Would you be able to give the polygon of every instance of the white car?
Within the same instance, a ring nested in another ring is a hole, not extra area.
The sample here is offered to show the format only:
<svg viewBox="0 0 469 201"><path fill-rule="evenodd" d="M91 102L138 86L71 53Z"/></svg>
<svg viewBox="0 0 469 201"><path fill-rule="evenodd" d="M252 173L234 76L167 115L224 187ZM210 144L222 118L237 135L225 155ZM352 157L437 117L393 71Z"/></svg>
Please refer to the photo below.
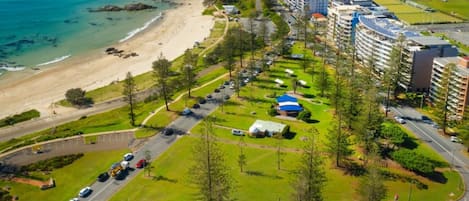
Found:
<svg viewBox="0 0 469 201"><path fill-rule="evenodd" d="M244 136L244 132L240 130L236 129L232 129L232 134L238 136Z"/></svg>
<svg viewBox="0 0 469 201"><path fill-rule="evenodd" d="M82 198L87 196L92 192L91 187L87 186L89 187L86 187L80 190L79 195L78 193L79 197L83 197Z"/></svg>
<svg viewBox="0 0 469 201"><path fill-rule="evenodd" d="M77 198L74 198L70 199L70 201L79 201L79 199Z"/></svg>
<svg viewBox="0 0 469 201"><path fill-rule="evenodd" d="M129 161L133 159L133 157L134 157L132 153L127 153L123 156L125 161Z"/></svg>
<svg viewBox="0 0 469 201"><path fill-rule="evenodd" d="M451 136L450 139L452 142L460 143L461 142L461 138L460 140L457 136Z"/></svg>
<svg viewBox="0 0 469 201"><path fill-rule="evenodd" d="M403 118L399 116L395 116L394 118L397 122L401 124L405 124L406 122Z"/></svg>

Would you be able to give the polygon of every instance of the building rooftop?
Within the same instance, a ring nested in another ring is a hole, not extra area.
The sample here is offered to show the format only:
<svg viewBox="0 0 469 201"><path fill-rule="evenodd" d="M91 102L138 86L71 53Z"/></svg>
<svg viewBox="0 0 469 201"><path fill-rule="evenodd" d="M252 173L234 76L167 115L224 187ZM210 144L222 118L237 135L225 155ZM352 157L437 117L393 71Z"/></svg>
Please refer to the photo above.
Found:
<svg viewBox="0 0 469 201"><path fill-rule="evenodd" d="M418 33L403 29L403 26L397 21L392 19L386 18L378 18L368 15L362 15L358 17L360 22L371 30L373 30L376 32L389 38L396 39L398 38L399 34L403 34L406 37L413 37L420 36L420 34Z"/></svg>
<svg viewBox="0 0 469 201"><path fill-rule="evenodd" d="M436 57L438 58L434 58L434 62L441 64L443 66L448 65L446 64L452 63L456 64L456 68L458 72L465 76L469 76L469 68L464 67L458 64L460 59L464 59L466 58L456 57Z"/></svg>
<svg viewBox="0 0 469 201"><path fill-rule="evenodd" d="M410 37L409 39L419 44L427 46L431 46L446 45L451 45L450 43L446 41L441 39L441 38L433 36L417 36L415 37Z"/></svg>
<svg viewBox="0 0 469 201"><path fill-rule="evenodd" d="M285 129L286 125L284 124L273 122L272 121L256 120L251 126L249 129L249 130L251 133L255 133L255 131L265 132L266 131L281 132Z"/></svg>

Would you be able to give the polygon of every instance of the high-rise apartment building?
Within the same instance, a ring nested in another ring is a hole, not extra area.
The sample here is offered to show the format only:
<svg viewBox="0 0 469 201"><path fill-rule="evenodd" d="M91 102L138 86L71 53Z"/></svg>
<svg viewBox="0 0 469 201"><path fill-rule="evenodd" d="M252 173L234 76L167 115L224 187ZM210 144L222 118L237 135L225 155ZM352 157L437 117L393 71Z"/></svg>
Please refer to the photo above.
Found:
<svg viewBox="0 0 469 201"><path fill-rule="evenodd" d="M433 59L436 57L454 57L458 55L458 49L448 42L437 37L429 36L418 36L407 38L402 54L402 67L403 69L400 78L400 86L407 91L428 92L430 85L433 63Z"/></svg>
<svg viewBox="0 0 469 201"><path fill-rule="evenodd" d="M380 18L370 15L361 15L359 18L359 22L357 25L355 35L355 46L357 58L364 63L372 60L374 68L375 74L382 74L386 68L388 68L390 64L391 52L400 35L406 38L418 36L420 34L403 29L403 25L396 20L387 18Z"/></svg>
<svg viewBox="0 0 469 201"><path fill-rule="evenodd" d="M332 4L328 10L328 25L327 39L333 43L337 47L343 47L353 45L353 43L355 32L355 27L358 22L358 17L362 7L358 5L341 5L337 4L337 5Z"/></svg>
<svg viewBox="0 0 469 201"><path fill-rule="evenodd" d="M305 14L307 15L311 15L313 13L320 13L324 15L327 15L328 0L289 0L285 1L287 2L291 10L293 10L297 12L301 12L301 13L306 10L309 12Z"/></svg>
<svg viewBox="0 0 469 201"><path fill-rule="evenodd" d="M442 86L445 78L444 74L446 68L448 68L448 64L454 64L455 66L454 70L449 73L448 84L448 103L447 107L450 113L450 119L460 119L464 114L464 112L469 102L469 57L442 57L440 58L435 58L433 63L433 67L431 79L430 96L430 101L435 102L436 100L444 98L440 92L446 86Z"/></svg>

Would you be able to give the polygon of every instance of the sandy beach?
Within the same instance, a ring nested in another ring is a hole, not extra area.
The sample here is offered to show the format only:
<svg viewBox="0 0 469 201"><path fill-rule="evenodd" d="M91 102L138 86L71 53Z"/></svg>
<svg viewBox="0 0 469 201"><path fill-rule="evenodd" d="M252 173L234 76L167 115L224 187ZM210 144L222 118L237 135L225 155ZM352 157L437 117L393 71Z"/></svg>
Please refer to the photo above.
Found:
<svg viewBox="0 0 469 201"><path fill-rule="evenodd" d="M178 0L181 4L177 8L169 10L163 13L163 17L145 31L124 42L112 46L127 52L137 52L138 56L125 59L105 54L104 48L79 57L72 57L64 61L38 71L30 70L12 73L0 80L0 118L31 109L37 109L44 115L50 115L51 111L50 107L52 103L63 99L66 91L71 88L82 88L86 90L90 90L107 85L116 80L122 80L128 71L135 75L150 71L152 62L158 58L161 52L167 59L172 60L183 53L185 49L193 47L195 41L200 41L209 36L210 30L213 26L214 21L212 16L202 16L203 6L201 0L192 1L184 0Z"/></svg>

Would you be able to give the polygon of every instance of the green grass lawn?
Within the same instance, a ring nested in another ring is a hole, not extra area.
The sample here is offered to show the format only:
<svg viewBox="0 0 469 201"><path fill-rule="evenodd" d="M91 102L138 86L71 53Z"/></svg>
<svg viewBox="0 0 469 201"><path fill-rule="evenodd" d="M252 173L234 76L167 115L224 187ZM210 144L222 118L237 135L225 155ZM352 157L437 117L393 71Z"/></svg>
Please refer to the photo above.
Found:
<svg viewBox="0 0 469 201"><path fill-rule="evenodd" d="M386 7L391 11L394 12L399 19L408 23L409 24L444 23L461 22L463 21L446 13L450 13L447 9L441 9L449 5L458 5L458 3L453 3L453 1L447 1L452 3L446 4L440 0L420 1L416 1L418 2L436 9L441 10L447 12L443 13L438 11L432 12L426 12L423 10L409 5L402 2L398 0L376 0L376 3ZM461 6L461 7L457 9L453 9L453 11L458 12L459 16L468 19L469 16L468 12L466 11L469 7L468 5ZM428 2L438 2L432 5L426 4ZM462 2L465 0L455 0L458 2ZM439 5L435 7L433 5ZM467 14L468 16L463 16ZM460 14L465 13L462 15Z"/></svg>
<svg viewBox="0 0 469 201"><path fill-rule="evenodd" d="M54 178L56 183L56 187L48 190L41 190L37 187L24 184L2 181L0 181L0 186L3 187L7 186L11 187L11 195L19 195L19 200L24 201L36 200L59 201L68 200L77 196L80 189L94 182L100 173L107 171L111 164L122 159L122 155L129 150L115 150L117 151L95 152L86 153L83 157L77 160L73 163L60 169L55 170L51 172L50 176Z"/></svg>
<svg viewBox="0 0 469 201"><path fill-rule="evenodd" d="M245 147L244 152L247 157L247 165L244 173L241 173L237 164L237 157L239 153L239 148L235 140L233 144L220 143L227 161L231 175L236 181L233 197L238 200L291 200L292 189L291 184L294 180L293 170L298 166L299 154L295 152L284 152L282 156L281 170L277 170L276 150L264 148ZM197 190L190 180L189 169L193 163L191 160L194 142L196 142L196 138L188 136L178 140L168 151L152 163L152 178L141 173L113 197L110 201L124 201L128 199L132 200L153 201L163 200L165 201L194 200ZM357 200L356 188L360 177L345 175L343 171L330 166L330 162L326 160L326 171L328 179L324 191L325 200L336 201L344 201ZM437 183L422 179L420 180L429 186L427 190L418 189L414 186L412 190L412 200L425 200L434 201L449 200L451 191L459 195L461 191L456 191L460 179L456 172L444 171L444 175L449 181L445 184ZM398 181L387 181L388 193L386 200L391 200L396 193L402 198L408 196L410 183ZM159 176L162 180L153 179Z"/></svg>
<svg viewBox="0 0 469 201"><path fill-rule="evenodd" d="M450 0L445 2L441 0L414 0L419 3L433 8L439 10L443 11L447 13L454 13L459 17L466 18L464 19L469 20L469 14L468 9L469 11L469 5L467 0Z"/></svg>

